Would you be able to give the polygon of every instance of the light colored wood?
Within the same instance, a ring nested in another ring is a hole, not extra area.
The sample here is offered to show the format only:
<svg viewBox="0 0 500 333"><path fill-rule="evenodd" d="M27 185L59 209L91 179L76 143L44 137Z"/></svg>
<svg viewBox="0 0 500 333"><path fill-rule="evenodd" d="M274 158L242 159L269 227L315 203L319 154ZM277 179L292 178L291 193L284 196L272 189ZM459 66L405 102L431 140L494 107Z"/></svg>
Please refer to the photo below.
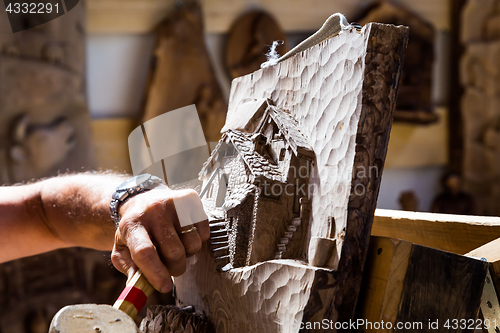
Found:
<svg viewBox="0 0 500 333"><path fill-rule="evenodd" d="M381 236L402 239L413 243L459 254L465 254L495 239L500 237L500 217L469 216L412 212L392 210L378 209L375 212L375 217L372 229L372 236Z"/></svg>
<svg viewBox="0 0 500 333"><path fill-rule="evenodd" d="M94 146L96 168L103 170L111 170L121 172L132 173L130 162L128 147L128 137L136 125L136 120L131 118L119 118L115 119L98 119L92 120L92 135Z"/></svg>
<svg viewBox="0 0 500 333"><path fill-rule="evenodd" d="M323 267L332 269L337 266L338 255L335 253L336 249L336 240L334 239L312 237L310 243L309 250L313 255L309 256L309 264L316 267Z"/></svg>
<svg viewBox="0 0 500 333"><path fill-rule="evenodd" d="M492 276L495 282L495 286L497 293L500 289L500 238L498 238L473 250L466 254L476 258L484 258L489 262Z"/></svg>
<svg viewBox="0 0 500 333"><path fill-rule="evenodd" d="M350 1L330 0L299 0L295 1L281 0L262 0L258 1L240 0L233 1L215 0L202 0L205 16L205 24L207 33L226 33L237 17L250 8L255 9L263 9L269 12L274 16L285 31L316 31L330 15L336 12L341 12L349 19L359 14L361 10L374 0L367 1L359 0ZM88 0L88 29L90 33L145 33L153 31L174 5L175 0ZM418 1L406 0L393 0L433 23L438 30L449 30L449 5L447 0L422 0Z"/></svg>
<svg viewBox="0 0 500 333"><path fill-rule="evenodd" d="M362 289L359 300L359 308L357 317L372 322L386 322L395 323L396 321L404 285L404 283L413 245L412 243L400 240L383 237L372 237L370 242L364 274ZM366 328L364 332L392 332L392 330L378 330Z"/></svg>
<svg viewBox="0 0 500 333"><path fill-rule="evenodd" d="M139 329L131 318L123 312L108 305L86 304L78 304L64 307L54 316L48 333L86 333L90 332L123 333L139 333Z"/></svg>
<svg viewBox="0 0 500 333"><path fill-rule="evenodd" d="M288 260L273 260L255 265L232 269L226 273L219 273L215 271L215 265L205 246L196 256L188 258L188 271L183 275L175 279L176 290L180 305L193 305L197 311L205 311L213 323L217 332L298 332L298 326L311 295L314 282L317 281L316 274L323 274L327 277L325 281L333 282L333 276L331 271L302 264L298 261ZM330 289L325 289L317 293L327 292L324 297L329 297ZM274 320L279 317L279 321Z"/></svg>
<svg viewBox="0 0 500 333"><path fill-rule="evenodd" d="M481 246L467 253L466 255L478 258L485 258L488 262L493 263L498 262L500 265L500 238L498 238Z"/></svg>
<svg viewBox="0 0 500 333"><path fill-rule="evenodd" d="M398 329L397 323L422 323L420 327L413 326L409 331L420 332L449 332L443 325L429 328L429 323L438 320L440 324L455 318L468 318L475 319L480 307L482 290L488 265L483 261L430 248L395 239L372 236L363 277L363 284L358 301L358 310L356 318L365 320L365 325L358 331L371 332L400 332L405 330ZM376 323L386 322L384 329L377 328ZM456 330L456 332L469 332L466 330ZM391 323L393 329L388 328Z"/></svg>
<svg viewBox="0 0 500 333"><path fill-rule="evenodd" d="M360 33L354 28L300 53L295 56L277 64L233 80L228 111L228 118L232 118L246 102L253 99L270 98L279 107L290 112L296 119L302 132L308 135L308 140L316 155L315 168L311 175L313 189L312 202L311 237L335 237L337 241L337 254L341 255L348 218L348 203L351 198L354 205L367 207L374 197L370 195L371 186L376 187L380 179L385 154L376 160L375 155L367 152L378 150L374 145L383 143L388 137L380 138L380 142L373 136L387 134L391 124L391 119L380 119L373 115L388 117L395 93L389 82L379 85L377 92L387 100L383 100L373 98L374 91L367 87L375 81L365 82L364 75L380 70L380 66L373 68L372 57L376 51L370 55L366 50L370 48L366 43L377 45L388 43L391 38L399 38L403 30L394 30L393 35L383 35L370 29L390 29L385 25L367 25ZM397 46L385 49L385 62L398 61ZM330 221L333 216L335 223L335 230L330 233ZM361 104L367 103L362 116ZM391 79L397 79L397 74L391 72ZM364 124L366 120L367 125L358 128L358 122ZM369 173L370 168L376 168L378 172ZM373 133L375 126L380 126L377 132ZM357 195L350 196L352 191L357 191ZM353 215L360 211L353 208ZM364 175L359 170L367 170ZM375 37L370 40L369 34ZM356 179L352 177L354 172ZM322 65L317 67L318 62Z"/></svg>
<svg viewBox="0 0 500 333"><path fill-rule="evenodd" d="M126 287L131 287L136 288L140 290L148 297L150 296L154 289L142 273L141 271L137 271L126 283ZM136 319L138 312L142 309L137 309L135 305L130 302L126 300L118 300L114 303L113 307L124 312L133 319Z"/></svg>
<svg viewBox="0 0 500 333"><path fill-rule="evenodd" d="M403 57L408 35L407 28L368 23L361 31L350 27L338 35L277 64L233 80L227 119L236 119L246 103L268 97L276 107L289 112L300 131L307 137L308 144L314 151L315 157L313 169L309 178L315 188L312 195L310 226L306 241L314 237L335 239L337 248L337 270L327 270L306 265L302 261L286 260L273 260L232 269L224 273L216 271L214 261L206 247L189 259L188 268L184 275L175 280L178 299L181 304L192 305L199 311L207 314L215 324L217 332L299 332L299 322L321 322L324 318L334 321L347 321L354 316L354 308L361 282L362 269L368 245L372 220L386 151ZM380 169L376 178L353 175L353 170L375 165ZM350 195L351 185L364 188L363 194Z"/></svg>

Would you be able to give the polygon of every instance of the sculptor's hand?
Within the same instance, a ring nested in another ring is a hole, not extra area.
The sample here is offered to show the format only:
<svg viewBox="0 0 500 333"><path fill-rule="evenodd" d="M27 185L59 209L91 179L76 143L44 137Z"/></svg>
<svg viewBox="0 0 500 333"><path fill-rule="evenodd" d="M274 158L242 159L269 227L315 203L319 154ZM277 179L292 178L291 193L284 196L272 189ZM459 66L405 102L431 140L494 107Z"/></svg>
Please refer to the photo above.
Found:
<svg viewBox="0 0 500 333"><path fill-rule="evenodd" d="M209 230L208 219L203 210L203 206L196 192L192 190L184 190L174 191L167 189L155 189L133 197L125 202L120 208L121 220L115 235L115 242L111 258L114 265L118 270L131 277L138 267L156 290L163 292L169 292L173 286L171 276L178 276L184 273L186 266L186 257L194 254L201 249L203 242L209 239ZM192 228L193 224L197 227L197 231L181 234L179 232ZM181 219L183 228L179 222L179 215Z"/></svg>

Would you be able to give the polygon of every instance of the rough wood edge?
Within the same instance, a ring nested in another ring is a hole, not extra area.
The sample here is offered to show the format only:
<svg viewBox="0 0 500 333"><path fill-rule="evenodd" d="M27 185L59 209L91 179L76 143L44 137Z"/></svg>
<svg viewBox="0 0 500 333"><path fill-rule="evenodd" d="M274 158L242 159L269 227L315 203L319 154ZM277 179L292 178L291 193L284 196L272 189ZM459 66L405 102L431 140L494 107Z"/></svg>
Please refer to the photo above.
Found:
<svg viewBox="0 0 500 333"><path fill-rule="evenodd" d="M495 239L500 237L500 217L472 216L430 213L412 212L394 210L376 209L375 216L371 235L402 239L413 243L438 249L458 254L465 254Z"/></svg>
<svg viewBox="0 0 500 333"><path fill-rule="evenodd" d="M339 312L339 320L348 320L353 318L358 295L361 285L361 279L355 278L361 276L367 253L373 221L388 144L400 77L409 35L409 29L401 26L390 30L393 35L399 34L399 38L388 38L384 35L389 32L381 28L385 25L373 24L370 41L365 59L365 79L363 85L363 105L356 140L356 152L353 171L359 167L369 170L371 166L376 166L378 170L378 175L372 179L371 177L360 178L358 172L353 173L352 186L362 183L365 189L364 195L357 195L355 191L350 196L348 208L347 228L338 269L338 291L335 295L332 303ZM380 58L386 57L385 62L388 67L384 69L383 74L379 72ZM393 44L380 43L379 38L385 41L390 40ZM369 152L374 152L370 157Z"/></svg>

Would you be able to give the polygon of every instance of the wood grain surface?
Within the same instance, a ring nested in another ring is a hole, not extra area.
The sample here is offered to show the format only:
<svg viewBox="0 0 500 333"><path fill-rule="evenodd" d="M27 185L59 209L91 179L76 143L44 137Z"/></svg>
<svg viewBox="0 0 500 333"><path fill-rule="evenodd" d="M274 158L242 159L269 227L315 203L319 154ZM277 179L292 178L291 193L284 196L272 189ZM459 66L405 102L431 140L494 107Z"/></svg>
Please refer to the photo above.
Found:
<svg viewBox="0 0 500 333"><path fill-rule="evenodd" d="M356 318L366 322L359 331L373 332L473 332L476 325L475 320L479 310L488 264L478 259L454 254L390 238L372 236L356 314ZM465 326L460 320L467 320ZM381 322L387 323L381 328ZM457 323L452 322L457 318Z"/></svg>
<svg viewBox="0 0 500 333"><path fill-rule="evenodd" d="M372 235L377 236L383 236L393 238L397 238L421 245L463 255L483 245L500 237L500 217L469 216L445 214L439 214L415 212L409 212L393 210L377 209L375 213L375 218L372 230Z"/></svg>

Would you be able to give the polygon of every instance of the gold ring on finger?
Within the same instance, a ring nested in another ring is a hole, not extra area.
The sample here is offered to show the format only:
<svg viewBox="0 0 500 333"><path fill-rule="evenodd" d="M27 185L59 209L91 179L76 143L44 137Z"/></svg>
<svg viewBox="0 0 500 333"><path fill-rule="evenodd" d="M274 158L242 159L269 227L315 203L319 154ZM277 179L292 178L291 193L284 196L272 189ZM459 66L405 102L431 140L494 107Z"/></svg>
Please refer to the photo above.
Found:
<svg viewBox="0 0 500 333"><path fill-rule="evenodd" d="M197 231L197 227L195 226L192 227L192 228L185 230L181 231L180 234L187 234L192 232Z"/></svg>

